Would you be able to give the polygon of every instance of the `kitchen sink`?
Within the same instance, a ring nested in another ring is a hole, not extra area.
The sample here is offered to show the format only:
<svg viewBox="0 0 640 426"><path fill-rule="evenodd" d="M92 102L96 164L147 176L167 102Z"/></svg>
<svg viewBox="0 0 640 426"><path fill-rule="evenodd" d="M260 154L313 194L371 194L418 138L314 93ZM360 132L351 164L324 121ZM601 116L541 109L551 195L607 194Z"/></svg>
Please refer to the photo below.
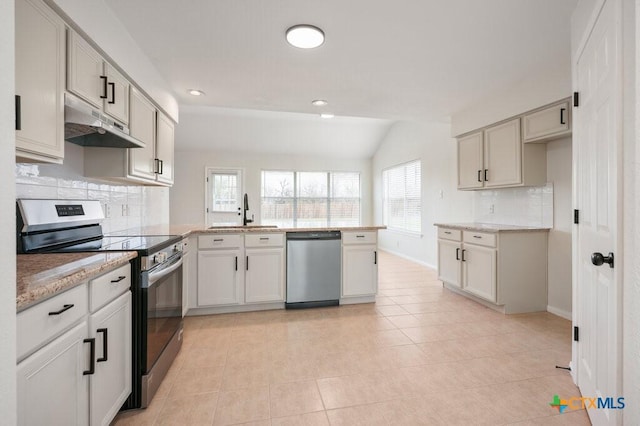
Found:
<svg viewBox="0 0 640 426"><path fill-rule="evenodd" d="M212 226L207 229L275 229L278 227L275 225L215 225L217 226Z"/></svg>

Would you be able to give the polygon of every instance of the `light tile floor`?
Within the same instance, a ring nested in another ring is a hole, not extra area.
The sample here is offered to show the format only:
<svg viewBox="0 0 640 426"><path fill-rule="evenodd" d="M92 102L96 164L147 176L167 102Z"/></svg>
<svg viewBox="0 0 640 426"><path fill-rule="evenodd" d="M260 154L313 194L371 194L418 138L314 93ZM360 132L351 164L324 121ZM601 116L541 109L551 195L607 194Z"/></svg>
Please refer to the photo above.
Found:
<svg viewBox="0 0 640 426"><path fill-rule="evenodd" d="M115 425L223 425L236 424L269 425L448 425L456 424L589 425L589 420L584 410L560 414L550 404L555 394L566 398L580 395L566 370L556 369L556 365L567 366L571 358L571 323L548 313L502 315L443 288L433 270L383 252L379 260L379 296L376 303L294 311L280 310L186 318L183 347L150 406L145 410L122 413L115 420Z"/></svg>

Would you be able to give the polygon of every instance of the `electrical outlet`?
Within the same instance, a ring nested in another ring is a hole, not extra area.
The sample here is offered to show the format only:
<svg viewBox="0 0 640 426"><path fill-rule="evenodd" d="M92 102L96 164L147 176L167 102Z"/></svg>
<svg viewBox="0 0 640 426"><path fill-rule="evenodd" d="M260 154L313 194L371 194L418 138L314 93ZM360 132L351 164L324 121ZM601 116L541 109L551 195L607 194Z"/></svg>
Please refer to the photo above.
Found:
<svg viewBox="0 0 640 426"><path fill-rule="evenodd" d="M104 205L104 214L105 218L110 218L111 216L110 208L108 204L106 202Z"/></svg>
<svg viewBox="0 0 640 426"><path fill-rule="evenodd" d="M489 213L493 214L495 212L495 208L494 204L491 204L489 207Z"/></svg>
<svg viewBox="0 0 640 426"><path fill-rule="evenodd" d="M439 198L442 199L443 199L444 195L444 191L441 189L439 192Z"/></svg>

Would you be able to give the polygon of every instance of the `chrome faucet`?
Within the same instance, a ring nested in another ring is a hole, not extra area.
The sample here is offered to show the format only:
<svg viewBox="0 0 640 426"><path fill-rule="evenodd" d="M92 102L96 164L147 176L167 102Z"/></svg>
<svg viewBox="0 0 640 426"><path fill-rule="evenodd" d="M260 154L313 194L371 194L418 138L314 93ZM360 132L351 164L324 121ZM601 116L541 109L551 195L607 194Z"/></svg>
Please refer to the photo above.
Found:
<svg viewBox="0 0 640 426"><path fill-rule="evenodd" d="M248 196L245 192L243 202L243 226L245 226L250 223L254 222L253 217L250 219L247 218L247 211L249 210L248 201Z"/></svg>

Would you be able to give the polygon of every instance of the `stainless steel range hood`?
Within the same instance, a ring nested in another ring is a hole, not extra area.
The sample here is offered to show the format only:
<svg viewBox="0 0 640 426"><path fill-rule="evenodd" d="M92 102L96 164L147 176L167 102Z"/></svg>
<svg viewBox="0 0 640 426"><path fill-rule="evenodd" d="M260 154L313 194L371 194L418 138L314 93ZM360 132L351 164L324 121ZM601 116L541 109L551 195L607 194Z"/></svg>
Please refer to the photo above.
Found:
<svg viewBox="0 0 640 426"><path fill-rule="evenodd" d="M128 128L110 118L84 101L73 95L65 92L65 140L82 146L124 148L137 148L146 147L144 143L130 136Z"/></svg>

